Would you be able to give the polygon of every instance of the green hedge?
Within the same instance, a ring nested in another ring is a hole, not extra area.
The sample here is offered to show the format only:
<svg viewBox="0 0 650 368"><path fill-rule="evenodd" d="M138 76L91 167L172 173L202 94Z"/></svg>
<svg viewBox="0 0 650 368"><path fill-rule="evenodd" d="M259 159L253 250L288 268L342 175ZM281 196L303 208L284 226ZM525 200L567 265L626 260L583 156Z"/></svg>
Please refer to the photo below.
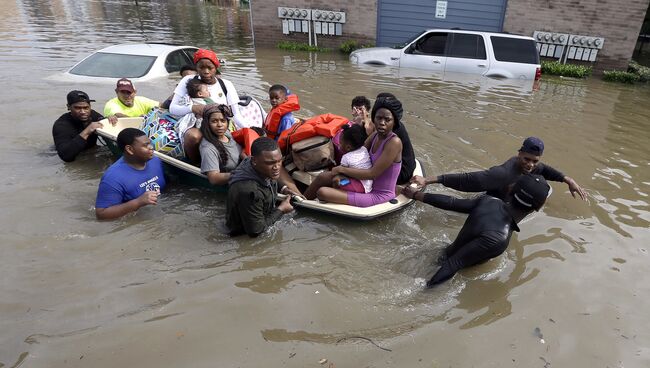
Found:
<svg viewBox="0 0 650 368"><path fill-rule="evenodd" d="M371 44L366 44L360 45L357 41L353 40L349 40L342 43L339 47L339 49L342 53L349 54L354 51L358 49L363 48L373 47L373 45Z"/></svg>
<svg viewBox="0 0 650 368"><path fill-rule="evenodd" d="M542 61L541 64L542 70L542 74L554 75L558 75L568 77L581 78L585 78L589 76L592 71L592 67L588 66L569 64L563 64L557 61Z"/></svg>
<svg viewBox="0 0 650 368"><path fill-rule="evenodd" d="M638 76L638 81L642 82L646 82L650 81L650 68L645 66L641 65L635 61L631 61L628 67L628 72L629 72L633 73Z"/></svg>
<svg viewBox="0 0 650 368"><path fill-rule="evenodd" d="M305 43L300 43L288 41L281 41L276 45L280 49L292 51L301 51L322 52L326 52L331 51L330 49L316 46L311 46Z"/></svg>
<svg viewBox="0 0 650 368"><path fill-rule="evenodd" d="M633 73L629 72L612 70L613 71L604 71L603 76L603 80L612 82L616 82L632 84L639 80L639 76Z"/></svg>

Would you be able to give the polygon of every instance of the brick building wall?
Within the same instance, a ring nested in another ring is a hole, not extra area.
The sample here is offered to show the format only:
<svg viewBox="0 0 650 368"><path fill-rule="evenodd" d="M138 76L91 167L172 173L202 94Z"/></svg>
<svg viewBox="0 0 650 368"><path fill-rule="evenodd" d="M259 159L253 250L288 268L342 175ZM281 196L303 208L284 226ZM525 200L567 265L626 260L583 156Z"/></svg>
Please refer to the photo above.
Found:
<svg viewBox="0 0 650 368"><path fill-rule="evenodd" d="M280 41L291 41L308 43L308 33L292 33L286 36L282 32L282 23L277 11L277 7L290 7L342 11L346 12L346 21L343 25L342 36L317 35L318 45L322 47L338 48L341 43L347 40L356 40L362 44L375 43L377 18L377 0L254 0L250 0L255 44L257 45L274 46Z"/></svg>
<svg viewBox="0 0 650 368"><path fill-rule="evenodd" d="M595 70L626 69L633 52L640 29L650 0L508 0L503 31L531 36L535 30L604 37L605 41L602 49L599 53L594 66Z"/></svg>

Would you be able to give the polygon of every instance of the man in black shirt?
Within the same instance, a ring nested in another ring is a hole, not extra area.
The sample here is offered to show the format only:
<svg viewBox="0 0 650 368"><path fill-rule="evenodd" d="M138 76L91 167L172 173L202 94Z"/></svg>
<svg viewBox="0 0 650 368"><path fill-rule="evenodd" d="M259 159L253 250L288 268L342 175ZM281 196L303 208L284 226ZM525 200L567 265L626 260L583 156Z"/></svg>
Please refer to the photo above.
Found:
<svg viewBox="0 0 650 368"><path fill-rule="evenodd" d="M461 191L470 192L479 192L486 191L490 195L504 200L509 188L522 174L528 173L543 176L546 180L563 182L568 185L571 195L575 198L576 192L581 199L586 200L586 192L574 180L555 169L540 162L544 147L542 140L535 137L525 139L519 151L518 155L511 158L503 164L484 171L454 174L447 174L428 177L414 176L410 181L421 187L434 183L439 183L447 187Z"/></svg>
<svg viewBox="0 0 650 368"><path fill-rule="evenodd" d="M102 115L91 109L90 102L95 102L95 100L91 100L85 92L75 90L68 93L67 98L67 107L69 112L62 115L55 121L52 131L55 146L58 154L61 159L67 162L73 161L80 152L86 149L96 146L97 138L95 130L104 126L98 121L103 119Z"/></svg>
<svg viewBox="0 0 650 368"><path fill-rule="evenodd" d="M513 231L519 231L518 224L525 216L534 211L538 211L544 204L550 188L542 176L527 174L522 174L517 180L508 194L505 201L488 195L481 196L473 199L464 199L438 194L423 193L412 186L405 187L402 192L406 197L415 199L439 208L469 214L463 226L453 243L446 248L439 260L440 268L427 283L427 287L432 287L449 279L459 270L488 260L501 254L506 250Z"/></svg>

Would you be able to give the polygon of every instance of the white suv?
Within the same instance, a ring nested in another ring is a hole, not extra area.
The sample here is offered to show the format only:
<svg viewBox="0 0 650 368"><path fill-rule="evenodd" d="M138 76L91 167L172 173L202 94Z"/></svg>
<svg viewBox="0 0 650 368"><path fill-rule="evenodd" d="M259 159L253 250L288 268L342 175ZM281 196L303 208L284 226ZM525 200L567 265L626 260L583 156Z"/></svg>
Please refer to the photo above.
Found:
<svg viewBox="0 0 650 368"><path fill-rule="evenodd" d="M363 49L352 52L350 56L350 62L360 64L375 64L431 70L438 73L451 72L469 73L501 78L533 79L538 80L541 76L541 67L535 41L532 37L523 36L504 33L495 33L449 29L433 29L424 31L411 40L394 48L382 47Z"/></svg>

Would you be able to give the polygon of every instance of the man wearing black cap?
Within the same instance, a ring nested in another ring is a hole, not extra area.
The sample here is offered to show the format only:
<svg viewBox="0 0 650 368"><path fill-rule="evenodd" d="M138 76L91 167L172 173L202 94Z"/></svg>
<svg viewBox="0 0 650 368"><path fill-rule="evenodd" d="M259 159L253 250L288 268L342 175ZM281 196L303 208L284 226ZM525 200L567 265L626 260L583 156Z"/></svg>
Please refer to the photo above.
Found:
<svg viewBox="0 0 650 368"><path fill-rule="evenodd" d="M104 126L99 121L103 119L102 115L91 109L90 103L96 101L90 99L88 95L84 91L73 90L67 94L67 107L69 112L62 115L55 121L52 131L55 146L58 154L61 159L67 162L73 161L80 152L89 148L96 147L97 137L95 130Z"/></svg>
<svg viewBox="0 0 650 368"><path fill-rule="evenodd" d="M586 192L570 177L551 167L540 162L544 147L543 141L536 137L529 137L524 140L517 156L511 158L503 164L483 171L455 174L447 174L428 177L414 176L410 181L421 187L434 183L438 183L450 188L467 192L478 192L485 191L489 195L504 199L508 191L508 187L516 181L520 175L527 173L543 176L547 180L567 183L571 194L575 198L576 192L581 199L586 200Z"/></svg>
<svg viewBox="0 0 650 368"><path fill-rule="evenodd" d="M528 174L522 174L517 180L508 194L506 201L487 195L472 199L464 199L438 194L424 193L413 187L409 186L405 187L402 192L406 197L415 199L439 208L469 214L454 242L447 247L439 258L440 268L427 283L427 287L432 287L449 279L459 270L486 261L503 253L506 249L513 231L519 231L518 224L525 216L534 211L538 211L544 204L550 188L543 176Z"/></svg>

